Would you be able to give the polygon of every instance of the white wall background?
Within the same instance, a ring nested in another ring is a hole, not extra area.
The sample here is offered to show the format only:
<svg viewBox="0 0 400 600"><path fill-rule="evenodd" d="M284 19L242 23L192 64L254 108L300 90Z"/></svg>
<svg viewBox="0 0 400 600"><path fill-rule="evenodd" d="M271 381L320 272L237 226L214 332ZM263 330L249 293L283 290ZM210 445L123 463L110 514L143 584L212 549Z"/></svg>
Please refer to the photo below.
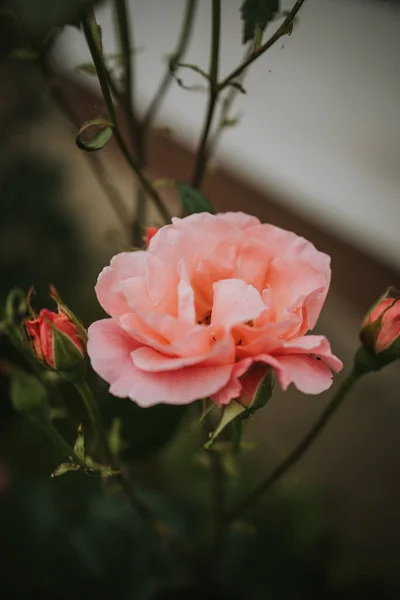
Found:
<svg viewBox="0 0 400 600"><path fill-rule="evenodd" d="M299 15L300 21L291 37L286 37L255 63L245 81L246 95L239 98L234 110L243 114L240 125L226 131L218 152L218 160L261 188L276 187L291 209L399 267L400 261L400 10L389 3L367 0L307 0ZM131 0L131 14L136 46L143 47L137 56L137 95L139 107L144 107L152 96L165 66L162 58L173 50L183 13L184 0ZM196 143L204 114L205 94L184 91L174 83L158 117L158 124L172 128L177 136L193 147ZM222 0L222 36L221 75L226 74L239 63L243 50L241 46L240 0ZM210 1L200 0L195 31L186 60L207 69L210 31ZM77 30L70 28L63 35L55 50L55 58L68 69L90 59L83 38ZM98 18L103 28L105 51L116 50L109 7L98 10ZM202 83L200 77L189 71L179 73L187 84ZM289 8L293 2L283 1L283 6ZM87 81L94 85L94 80L86 76Z"/></svg>

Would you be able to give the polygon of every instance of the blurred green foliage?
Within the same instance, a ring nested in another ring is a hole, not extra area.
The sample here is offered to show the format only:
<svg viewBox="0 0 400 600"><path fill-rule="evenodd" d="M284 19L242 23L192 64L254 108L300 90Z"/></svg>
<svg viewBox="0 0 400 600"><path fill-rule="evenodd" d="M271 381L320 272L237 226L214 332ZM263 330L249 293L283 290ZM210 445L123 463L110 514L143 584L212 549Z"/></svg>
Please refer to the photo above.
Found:
<svg viewBox="0 0 400 600"><path fill-rule="evenodd" d="M252 520L236 524L227 540L222 554L215 556L209 551L201 555L194 554L187 541L197 538L190 528L202 526L203 506L178 505L165 496L142 495L157 516L173 531L178 532L189 553L176 555L173 542L160 542L158 535L136 516L122 495L116 491L105 493L97 479L71 473L54 480L27 481L0 495L0 518L2 524L0 578L4 597L30 598L34 596L46 600L115 598L138 600L186 599L207 598L239 600L285 599L296 600L350 600L376 598L387 600L391 597L382 585L368 577L361 582L351 565L345 561L324 526L318 502L308 495L275 493Z"/></svg>
<svg viewBox="0 0 400 600"><path fill-rule="evenodd" d="M53 28L69 24L78 24L84 13L95 5L99 4L99 0L11 0L11 7L18 13L20 17L33 34L37 34L42 35Z"/></svg>

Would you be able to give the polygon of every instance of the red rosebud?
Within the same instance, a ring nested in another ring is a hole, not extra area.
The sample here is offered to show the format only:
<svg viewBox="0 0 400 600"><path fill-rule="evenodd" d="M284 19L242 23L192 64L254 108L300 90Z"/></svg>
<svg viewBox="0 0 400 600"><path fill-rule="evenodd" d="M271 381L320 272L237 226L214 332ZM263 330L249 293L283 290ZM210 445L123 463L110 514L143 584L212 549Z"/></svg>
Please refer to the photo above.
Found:
<svg viewBox="0 0 400 600"><path fill-rule="evenodd" d="M400 343L400 298L386 297L381 299L373 308L367 316L363 324L361 334L361 338L365 346L374 352L378 354L383 352L395 345L395 341Z"/></svg>
<svg viewBox="0 0 400 600"><path fill-rule="evenodd" d="M26 321L25 325L32 342L33 349L37 357L51 368L59 370L67 370L72 368L79 363L83 361L84 355L84 346L82 341L78 334L76 325L62 312L56 313L47 309L42 309L36 319Z"/></svg>
<svg viewBox="0 0 400 600"><path fill-rule="evenodd" d="M151 226L153 227L148 227L145 239L146 247L146 249L149 245L151 240L157 232L160 229L157 227Z"/></svg>

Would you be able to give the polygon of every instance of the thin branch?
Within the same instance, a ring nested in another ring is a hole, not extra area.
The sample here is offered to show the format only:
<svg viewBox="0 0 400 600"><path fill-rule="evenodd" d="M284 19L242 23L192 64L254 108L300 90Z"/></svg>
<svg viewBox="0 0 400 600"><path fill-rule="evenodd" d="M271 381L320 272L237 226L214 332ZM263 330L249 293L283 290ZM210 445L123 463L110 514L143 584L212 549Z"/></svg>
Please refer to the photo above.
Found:
<svg viewBox="0 0 400 600"><path fill-rule="evenodd" d="M120 102L125 111L132 134L132 141L136 151L136 155L138 166L143 170L146 164L146 154L143 131L141 124L139 121L135 107L136 103L134 85L134 69L132 57L132 52L134 44L133 39L132 29L129 25L130 21L127 6L126 0L115 0L115 9L118 33L119 34L124 73L122 83L123 92L120 95ZM135 189L136 201L136 216L133 227L133 241L135 246L140 247L143 245L143 232L146 219L146 196L141 187ZM108 74L109 84L113 82L111 75ZM116 87L113 85L115 92Z"/></svg>
<svg viewBox="0 0 400 600"><path fill-rule="evenodd" d="M223 538L224 528L224 519L223 519L225 507L225 471L219 454L215 450L210 450L211 468L212 479L211 482L211 499L213 530L213 542L214 560L218 559Z"/></svg>
<svg viewBox="0 0 400 600"><path fill-rule="evenodd" d="M354 369L343 382L338 391L334 396L312 428L294 449L272 472L267 478L258 485L253 492L240 502L226 515L224 520L226 524L230 523L259 501L266 492L300 460L329 422L331 418L337 410L348 393L358 381L362 375Z"/></svg>
<svg viewBox="0 0 400 600"><path fill-rule="evenodd" d="M224 123L229 114L229 113L236 98L240 91L238 87L231 86L225 98L222 102L219 121L215 131L208 143L208 158L210 158L214 153L222 133L225 127ZM244 54L243 60L246 60L254 51L255 44L251 44ZM247 71L243 71L236 81L240 84L242 84Z"/></svg>
<svg viewBox="0 0 400 600"><path fill-rule="evenodd" d="M81 380L73 382L83 401L89 417L94 435L99 444L99 448L103 462L104 461L119 471L111 454L105 430L101 418L98 406L90 388L85 380ZM122 469L116 476L124 492L130 501L134 509L143 519L149 522L153 527L155 520L152 513L143 502L139 499L126 475L125 471Z"/></svg>
<svg viewBox="0 0 400 600"><path fill-rule="evenodd" d="M166 223L170 220L170 216L167 210L163 204L159 195L145 175L137 162L131 155L126 145L118 125L114 106L109 86L107 71L106 71L100 49L97 44L93 34L92 27L96 24L93 12L82 20L82 25L85 37L95 65L104 101L108 112L108 116L113 126L114 136L120 149L146 193L151 197Z"/></svg>
<svg viewBox="0 0 400 600"><path fill-rule="evenodd" d="M277 30L262 46L243 62L240 66L235 69L224 79L220 82L218 87L219 91L223 90L228 85L239 76L240 76L245 69L276 43L282 36L291 34L296 16L303 4L305 0L297 0L295 4L283 22Z"/></svg>
<svg viewBox="0 0 400 600"><path fill-rule="evenodd" d="M120 44L123 68L122 85L122 96L125 106L135 115L134 104L134 91L133 87L134 83L133 67L131 58L132 54L132 33L129 24L129 17L125 0L115 0L115 11Z"/></svg>
<svg viewBox="0 0 400 600"><path fill-rule="evenodd" d="M218 86L219 59L220 41L221 9L221 4L220 0L212 0L212 29L209 74L209 94L207 110L202 133L197 152L195 167L192 183L194 187L200 188L204 177L207 161L207 146L208 138L213 119L219 91Z"/></svg>
<svg viewBox="0 0 400 600"><path fill-rule="evenodd" d="M186 52L187 47L190 39L193 27L197 4L197 0L187 0L186 8L177 46L169 62L168 69L161 81L158 89L142 121L142 126L144 130L148 130L154 120L155 116L166 93L173 80L175 73L179 67L179 63Z"/></svg>

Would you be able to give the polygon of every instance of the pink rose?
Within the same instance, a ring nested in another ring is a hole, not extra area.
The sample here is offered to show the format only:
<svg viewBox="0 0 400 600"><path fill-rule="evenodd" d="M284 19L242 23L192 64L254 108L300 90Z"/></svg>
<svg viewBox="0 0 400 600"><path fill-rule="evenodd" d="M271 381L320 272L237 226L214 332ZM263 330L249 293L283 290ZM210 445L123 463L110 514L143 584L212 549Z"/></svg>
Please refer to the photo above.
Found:
<svg viewBox="0 0 400 600"><path fill-rule="evenodd" d="M330 281L330 259L301 237L268 224L261 224L257 218L241 213L210 214L201 212L182 219L174 218L172 224L161 228L152 239L146 251L121 253L101 272L95 289L100 303L111 318L93 323L89 329L88 352L94 370L110 384L110 393L119 397L128 397L144 408L160 403L185 404L209 396L220 406L243 394L241 378L254 362L273 367L283 390L292 383L302 392L316 394L330 387L332 380L332 369L339 372L343 363L332 354L328 341L321 335L304 335L314 327L326 297Z"/></svg>
<svg viewBox="0 0 400 600"><path fill-rule="evenodd" d="M372 344L374 351L378 353L382 352L387 349L395 342L400 339L400 299L391 297L383 297L368 315L363 324L363 328L377 322L377 327L376 336ZM378 325L378 319L382 316L383 317Z"/></svg>

